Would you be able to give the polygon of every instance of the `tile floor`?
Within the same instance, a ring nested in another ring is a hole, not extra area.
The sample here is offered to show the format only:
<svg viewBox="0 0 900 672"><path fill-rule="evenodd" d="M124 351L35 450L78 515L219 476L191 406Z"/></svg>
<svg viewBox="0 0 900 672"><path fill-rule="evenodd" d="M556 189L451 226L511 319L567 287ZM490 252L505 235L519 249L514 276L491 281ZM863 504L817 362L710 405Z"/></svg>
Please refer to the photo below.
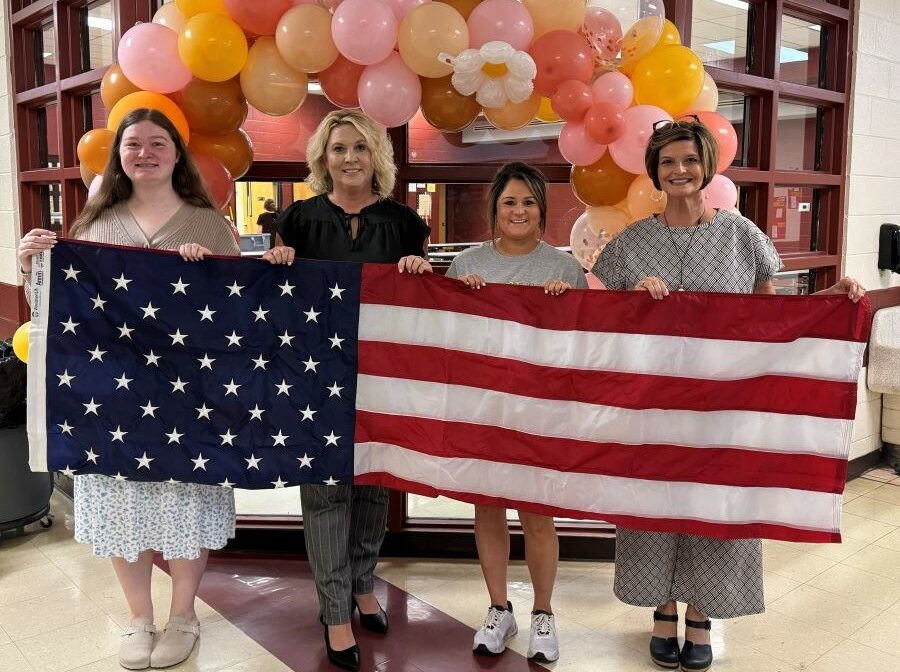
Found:
<svg viewBox="0 0 900 672"><path fill-rule="evenodd" d="M845 672L849 668L869 672L896 672L900 655L900 478L888 470L874 470L846 485L843 545L764 543L768 613L758 616L713 623L716 672L747 671ZM0 539L0 672L115 672L119 632L129 616L109 562L91 556L87 547L75 543L64 523L72 504L57 494L53 501L56 523L49 531L32 525L25 536ZM605 563L563 562L553 602L559 623L562 656L553 668L559 672L607 670L621 672L656 669L645 656L650 612L619 603L611 593L613 565ZM477 563L384 559L376 573L387 582L469 626L478 627L487 604ZM285 672L291 669L207 604L198 605L203 627L200 646L188 661L172 670L199 672ZM511 597L518 613L528 614L531 596L525 566L515 562L510 570ZM168 604L165 572L155 567L154 593L158 605ZM511 643L512 649L523 654L527 646L527 627ZM378 670L410 669L397 660L398 665L379 666ZM165 612L158 614L158 625L165 623Z"/></svg>

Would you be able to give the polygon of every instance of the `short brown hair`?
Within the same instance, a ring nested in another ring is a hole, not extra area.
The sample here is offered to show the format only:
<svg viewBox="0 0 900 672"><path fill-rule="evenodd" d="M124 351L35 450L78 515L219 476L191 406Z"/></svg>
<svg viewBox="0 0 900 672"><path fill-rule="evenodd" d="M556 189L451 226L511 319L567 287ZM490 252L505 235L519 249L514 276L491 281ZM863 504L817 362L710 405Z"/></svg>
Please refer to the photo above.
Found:
<svg viewBox="0 0 900 672"><path fill-rule="evenodd" d="M521 162L511 162L502 166L495 175L490 186L488 204L487 217L491 232L492 242L496 237L496 221L498 201L503 191L511 180L519 180L527 186L534 196L540 211L540 220L539 227L542 235L545 231L547 214L547 178L540 170L528 164Z"/></svg>
<svg viewBox="0 0 900 672"><path fill-rule="evenodd" d="M396 176L396 167L393 156L393 148L386 129L358 110L341 109L330 112L323 118L307 144L306 159L310 172L305 181L315 194L330 193L333 189L333 181L327 169L326 160L327 145L332 131L338 126L345 124L351 125L363 136L371 151L374 171L372 190L382 199L390 197L394 188Z"/></svg>
<svg viewBox="0 0 900 672"><path fill-rule="evenodd" d="M718 161L718 146L714 136L707 126L698 120L680 120L661 125L654 130L650 138L645 155L645 164L648 174L657 190L662 190L658 176L659 158L662 149L672 143L686 140L693 141L697 149L704 175L701 188L705 188L716 173Z"/></svg>

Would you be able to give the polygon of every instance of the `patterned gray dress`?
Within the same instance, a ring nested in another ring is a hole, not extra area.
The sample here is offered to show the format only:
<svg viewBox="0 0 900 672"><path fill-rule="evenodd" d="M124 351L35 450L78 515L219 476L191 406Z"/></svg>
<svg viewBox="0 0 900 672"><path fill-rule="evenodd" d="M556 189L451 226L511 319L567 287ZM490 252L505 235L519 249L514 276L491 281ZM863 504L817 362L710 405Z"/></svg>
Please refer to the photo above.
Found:
<svg viewBox="0 0 900 672"><path fill-rule="evenodd" d="M694 227L668 227L653 216L637 222L626 229L605 248L592 271L610 289L630 289L645 276L658 276L672 290L681 288L692 291L751 293L756 286L772 278L780 267L781 261L771 241L753 222L735 213L720 211L710 222ZM693 535L635 531L621 527L617 530L614 592L619 599L631 605L653 607L671 600L689 603L711 618L730 618L764 612L762 547L759 539L728 541Z"/></svg>

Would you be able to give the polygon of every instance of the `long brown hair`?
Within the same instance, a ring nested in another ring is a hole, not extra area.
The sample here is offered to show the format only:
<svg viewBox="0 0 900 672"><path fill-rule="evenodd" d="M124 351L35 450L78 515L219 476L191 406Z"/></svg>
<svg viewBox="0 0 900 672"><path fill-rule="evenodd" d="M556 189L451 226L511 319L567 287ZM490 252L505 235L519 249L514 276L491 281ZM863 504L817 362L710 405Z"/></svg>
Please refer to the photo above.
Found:
<svg viewBox="0 0 900 672"><path fill-rule="evenodd" d="M172 187L183 201L198 207L216 209L204 185L201 177L179 133L169 119L159 111L147 108L141 108L133 111L124 117L117 130L99 190L87 203L70 228L69 235L75 237L105 210L129 199L133 192L132 182L123 170L120 153L120 146L123 134L128 127L143 121L149 121L164 129L172 139L175 146L177 157L172 176Z"/></svg>
<svg viewBox="0 0 900 672"><path fill-rule="evenodd" d="M537 203L540 213L539 229L542 235L545 231L547 214L547 178L540 170L528 164L521 162L511 162L502 166L495 175L490 186L488 202L487 218L490 226L492 242L496 240L496 222L499 199L503 191L511 180L518 180L524 183L532 193Z"/></svg>

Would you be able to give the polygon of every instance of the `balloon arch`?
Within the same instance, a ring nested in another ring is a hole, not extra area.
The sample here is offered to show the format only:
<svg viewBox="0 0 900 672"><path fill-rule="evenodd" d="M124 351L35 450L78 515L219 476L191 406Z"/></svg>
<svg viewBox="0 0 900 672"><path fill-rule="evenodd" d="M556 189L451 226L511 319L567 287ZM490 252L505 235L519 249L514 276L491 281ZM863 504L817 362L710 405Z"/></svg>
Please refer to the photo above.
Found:
<svg viewBox="0 0 900 672"><path fill-rule="evenodd" d="M737 149L737 136L730 122L717 113L718 90L696 54L682 43L677 28L665 18L662 0L623 3L618 0L197 0L178 0L160 7L150 23L138 23L121 36L116 61L102 78L101 97L109 112L107 128L89 130L78 142L78 155L90 194L96 193L118 123L131 110L143 107L159 109L172 121L190 147L215 203L226 208L232 194L232 181L245 175L253 160L252 142L242 127L250 105L266 115L289 115L305 102L310 74L317 77L323 93L337 107L358 108L387 127L402 126L421 109L424 120L442 132L459 132L482 114L497 129L516 130L536 119L564 122L557 142L562 156L572 165L571 185L587 209L572 226L572 251L586 268L599 247L630 223L664 207L665 195L653 188L642 159L654 123L695 113L713 131L720 148L719 172L731 164ZM737 190L727 177L716 175L704 194L712 207L734 208Z"/></svg>

